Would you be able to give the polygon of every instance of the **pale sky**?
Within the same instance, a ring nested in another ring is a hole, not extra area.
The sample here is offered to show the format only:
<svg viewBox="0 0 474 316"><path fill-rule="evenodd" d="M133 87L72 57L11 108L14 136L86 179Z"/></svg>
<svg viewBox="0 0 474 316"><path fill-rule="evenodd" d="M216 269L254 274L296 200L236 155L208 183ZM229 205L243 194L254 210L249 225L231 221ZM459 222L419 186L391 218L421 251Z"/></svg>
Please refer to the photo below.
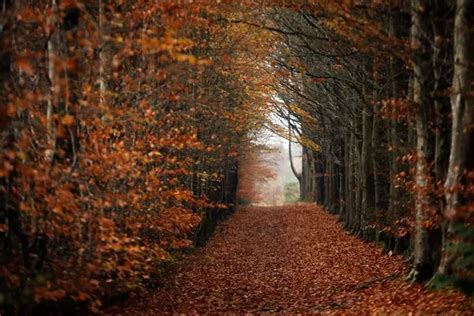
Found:
<svg viewBox="0 0 474 316"><path fill-rule="evenodd" d="M283 199L284 189L285 184L294 182L298 182L292 171L290 166L288 148L288 141L275 134L269 132L264 137L266 140L266 144L279 149L273 153L266 160L275 168L273 168L277 174L276 178L261 186L263 196L268 197L264 202L264 204L272 205L277 204ZM297 171L301 173L301 145L294 143L292 145L293 160ZM275 198L275 195L280 195L280 197Z"/></svg>

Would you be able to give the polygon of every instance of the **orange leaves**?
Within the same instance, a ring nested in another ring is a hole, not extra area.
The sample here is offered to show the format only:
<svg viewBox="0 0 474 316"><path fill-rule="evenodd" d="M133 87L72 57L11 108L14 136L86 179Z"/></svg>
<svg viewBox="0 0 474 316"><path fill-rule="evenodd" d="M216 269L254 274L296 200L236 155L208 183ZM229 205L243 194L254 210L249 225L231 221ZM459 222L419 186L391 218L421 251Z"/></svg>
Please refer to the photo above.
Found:
<svg viewBox="0 0 474 316"><path fill-rule="evenodd" d="M59 1L58 13L45 3L36 2L32 7L16 14L14 59L10 68L16 73L10 77L17 81L4 93L6 106L2 113L14 128L5 131L5 135L14 135L0 152L0 177L9 181L5 189L13 209L20 213L21 227L31 244L41 237L46 239L47 257L39 274L47 271L48 279L37 284L36 301L57 300L67 297L77 301L86 301L96 308L101 295L129 291L154 275L154 267L171 258L170 251L191 246L188 236L200 223L202 209L225 209L230 201L222 202L218 192L227 189L224 175L234 168L239 152L239 137L247 132L252 109L250 101L241 107L244 96L242 82L222 70L218 46L234 47L231 41L218 41L208 17L204 18L207 8L201 4L173 4L145 2L108 2L105 7L105 19L99 19L99 10L85 11L82 4L74 0ZM19 281L29 277L31 267L23 264L23 257L33 257L20 251L7 258L8 270ZM80 16L78 24L60 19L75 18L69 10L78 7ZM24 289L11 287L12 293L28 293ZM10 231L10 223L0 230ZM40 28L27 23L41 23ZM40 253L34 260L42 261Z"/></svg>
<svg viewBox="0 0 474 316"><path fill-rule="evenodd" d="M114 222L111 220L105 217L100 217L97 219L98 223L102 226L100 227L106 229L104 230L109 230L114 228L115 226Z"/></svg>
<svg viewBox="0 0 474 316"><path fill-rule="evenodd" d="M63 116L61 120L61 123L66 126L68 126L68 127L73 125L75 121L74 117L72 115L68 114L64 116Z"/></svg>
<svg viewBox="0 0 474 316"><path fill-rule="evenodd" d="M138 40L138 44L143 52L143 53L148 54L166 53L172 58L180 62L186 61L193 65L197 63L197 59L195 56L182 53L184 52L192 47L194 43L191 39L183 37L178 37L175 32L168 31L160 38L143 36Z"/></svg>
<svg viewBox="0 0 474 316"><path fill-rule="evenodd" d="M2 165L1 163L0 166L0 178L7 178L14 169L14 168L11 162L9 161L3 161Z"/></svg>
<svg viewBox="0 0 474 316"><path fill-rule="evenodd" d="M54 208L53 206L52 212L59 215L63 214L63 208L60 206L55 206Z"/></svg>
<svg viewBox="0 0 474 316"><path fill-rule="evenodd" d="M191 55L182 54L178 54L177 56L176 54L176 60L179 62L187 62L192 65L195 65L197 62L197 58L195 56Z"/></svg>
<svg viewBox="0 0 474 316"><path fill-rule="evenodd" d="M84 292L79 292L77 295L73 295L71 298L75 301L79 302L83 302L89 300L91 298L90 295Z"/></svg>
<svg viewBox="0 0 474 316"><path fill-rule="evenodd" d="M8 225L2 223L1 225L0 223L0 233L5 233L9 231L9 229Z"/></svg>
<svg viewBox="0 0 474 316"><path fill-rule="evenodd" d="M327 214L322 208L309 204L280 207L242 208L222 225L210 243L186 256L182 263L177 265L176 272L168 276L161 282L165 285L143 296L136 297L110 309L107 313L114 314L120 312L135 314L205 314L210 312L220 314L272 313L285 314L338 314L361 315L384 314L472 314L474 304L460 293L429 292L421 286L405 283L401 277L407 268L402 257L391 254L384 254L381 249L360 240L344 231L336 217Z"/></svg>
<svg viewBox="0 0 474 316"><path fill-rule="evenodd" d="M19 20L28 23L32 23L41 22L41 15L39 11L39 10L30 6L25 6L25 8L19 12L18 11L17 17Z"/></svg>
<svg viewBox="0 0 474 316"><path fill-rule="evenodd" d="M271 148L263 148L258 146L254 146L250 141L242 148L243 154L240 158L239 167L239 181L237 195L241 201L257 203L263 200L265 195L269 193L265 191L267 189L266 184L276 177L276 173L273 165L266 160L275 158L271 154Z"/></svg>
<svg viewBox="0 0 474 316"><path fill-rule="evenodd" d="M393 99L388 99L380 101L382 105L381 108L380 113L383 118L398 121L402 121L411 122L413 119L413 114L416 109L414 104L407 98L400 99L396 99L392 98Z"/></svg>
<svg viewBox="0 0 474 316"><path fill-rule="evenodd" d="M79 5L78 0L64 0L59 3L59 8L62 10L64 10L78 8Z"/></svg>
<svg viewBox="0 0 474 316"><path fill-rule="evenodd" d="M181 207L173 207L171 208L162 210L159 217L148 227L157 231L161 236L159 243L159 246L169 250L176 249L188 248L192 246L192 242L185 236L194 230L201 221L201 217L191 210ZM163 258L167 258L166 253L160 252L158 255Z"/></svg>
<svg viewBox="0 0 474 316"><path fill-rule="evenodd" d="M66 291L62 289L54 290L52 290L48 288L36 288L34 292L34 298L37 303L41 302L42 301L57 301L64 298L66 295Z"/></svg>
<svg viewBox="0 0 474 316"><path fill-rule="evenodd" d="M24 57L20 57L22 58L18 58L16 62L18 68L25 73L30 76L33 76L35 72L32 64L31 61Z"/></svg>
<svg viewBox="0 0 474 316"><path fill-rule="evenodd" d="M193 198L192 192L188 191L176 191L172 193L172 194L175 199L179 201L191 201Z"/></svg>
<svg viewBox="0 0 474 316"><path fill-rule="evenodd" d="M224 54L222 58L222 62L225 64L230 64L232 60L232 59L228 54Z"/></svg>

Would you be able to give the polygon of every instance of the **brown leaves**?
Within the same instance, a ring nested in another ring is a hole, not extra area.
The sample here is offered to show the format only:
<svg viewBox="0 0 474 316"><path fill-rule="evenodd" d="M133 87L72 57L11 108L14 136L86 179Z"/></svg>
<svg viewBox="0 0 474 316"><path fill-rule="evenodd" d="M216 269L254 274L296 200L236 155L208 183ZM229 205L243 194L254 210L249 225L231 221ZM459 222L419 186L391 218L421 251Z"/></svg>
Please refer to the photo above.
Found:
<svg viewBox="0 0 474 316"><path fill-rule="evenodd" d="M38 302L47 300L48 301L57 301L65 297L66 296L66 292L64 290L60 289L56 290L52 290L47 288L37 288L35 289L34 298L36 302Z"/></svg>
<svg viewBox="0 0 474 316"><path fill-rule="evenodd" d="M253 105L256 97L244 103L246 88L255 86L248 78L261 78L251 72L240 78L223 70L234 64L234 44L242 38L239 34L228 39L224 30L211 25L204 3L186 3L127 1L104 3L103 17L100 8L89 10L77 0L63 0L56 7L39 1L24 10L7 2L7 10L17 17L14 27L15 44L4 43L12 58L8 82L4 86L5 120L12 124L1 124L7 136L0 154L0 177L12 211L18 211L20 222L15 229L26 235L31 244L41 237L45 240L47 257L40 272L24 262L23 258L30 256L14 234L8 234L13 251L3 256L5 267L0 273L8 282L5 293L23 293L7 303L14 305L35 298L38 302L65 298L92 303L95 310L102 295L122 293L141 285L155 273L155 268L170 258L170 251L191 246L189 235L200 224L202 209L225 209L230 201L222 201L221 192L230 195L223 183L238 160L240 139L262 115ZM47 275L48 279L32 284L32 290L23 288L32 275ZM13 221L7 221L0 231L12 231Z"/></svg>
<svg viewBox="0 0 474 316"><path fill-rule="evenodd" d="M134 298L132 302L110 310L110 314L145 315L182 313L194 314L234 312L241 313L302 313L306 314L333 313L354 315L464 312L473 311L474 306L458 293L430 293L418 285L410 285L400 279L406 268L400 257L384 255L381 250L354 237L342 229L336 218L326 213L320 208L308 204L295 206L241 209L220 227L219 231L206 247L187 257L174 274L163 281L163 286L143 298Z"/></svg>

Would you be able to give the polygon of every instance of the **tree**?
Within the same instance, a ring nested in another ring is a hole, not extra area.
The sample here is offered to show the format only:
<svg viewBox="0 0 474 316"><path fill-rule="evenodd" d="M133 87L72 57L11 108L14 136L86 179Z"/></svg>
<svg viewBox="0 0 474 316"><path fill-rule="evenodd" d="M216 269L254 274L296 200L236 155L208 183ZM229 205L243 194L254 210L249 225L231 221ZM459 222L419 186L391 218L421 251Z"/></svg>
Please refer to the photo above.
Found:
<svg viewBox="0 0 474 316"><path fill-rule="evenodd" d="M473 86L474 78L474 48L473 43L474 37L474 7L472 2L468 1L458 0L456 4L454 34L454 72L451 97L452 121L451 151L449 159L448 173L445 184L446 205L444 213L448 222L448 235L444 242L443 257L437 273L443 277L454 276L460 279L464 278L472 281L472 270L473 261L472 256L467 249L472 246L472 218L468 210L472 205L473 172L474 168L472 158L474 154L473 150L474 132L472 128L474 116Z"/></svg>

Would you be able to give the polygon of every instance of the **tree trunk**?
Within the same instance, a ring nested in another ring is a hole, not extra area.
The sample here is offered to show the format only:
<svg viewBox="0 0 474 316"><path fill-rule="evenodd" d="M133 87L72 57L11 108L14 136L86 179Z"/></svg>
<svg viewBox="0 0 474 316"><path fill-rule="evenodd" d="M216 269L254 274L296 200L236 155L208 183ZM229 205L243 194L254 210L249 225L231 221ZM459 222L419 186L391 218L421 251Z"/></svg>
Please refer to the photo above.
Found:
<svg viewBox="0 0 474 316"><path fill-rule="evenodd" d="M390 121L389 133L390 155L390 168L389 207L389 222L392 223L401 218L401 192L399 186L395 181L397 176L401 170L400 163L397 158L401 155L401 145L400 124L396 118L397 110L394 108L390 111L393 116ZM391 98L398 99L402 97L402 89L399 83L400 80L399 75L403 70L403 66L402 62L393 56L390 59L389 79L391 83L390 92ZM397 18L400 13L395 11L390 18L390 24L389 33L391 37L399 38L399 27L399 23L401 23Z"/></svg>
<svg viewBox="0 0 474 316"><path fill-rule="evenodd" d="M289 125L289 137L288 146L290 165L291 169L298 181L300 190L300 199L304 201L305 196L304 191L304 186L302 174L297 172L293 162L292 152L292 148L291 143L292 145L292 139L291 128Z"/></svg>
<svg viewBox="0 0 474 316"><path fill-rule="evenodd" d="M60 84L58 79L59 71L57 68L59 57L59 31L58 26L59 18L58 5L56 0L51 0L51 13L48 18L49 31L47 45L48 67L48 78L50 87L47 99L46 117L47 139L47 149L45 153L45 158L47 162L52 163L55 154L56 146L56 133L54 119L54 112L58 105L58 101L60 89Z"/></svg>
<svg viewBox="0 0 474 316"><path fill-rule="evenodd" d="M318 185L317 168L317 154L314 152L312 152L312 168L311 179L310 179L312 187L312 201L319 203L318 198L318 193L320 189Z"/></svg>
<svg viewBox="0 0 474 316"><path fill-rule="evenodd" d="M446 0L435 0L432 21L432 25L434 41L433 52L434 88L435 122L435 153L434 153L436 181L445 182L449 160L449 148L450 128L449 123L450 109L449 98L445 95L451 84L452 50L449 46L449 41L447 40L452 29L448 23L451 21L451 16L447 17L447 12L450 12L452 8L448 4Z"/></svg>
<svg viewBox="0 0 474 316"><path fill-rule="evenodd" d="M368 226L372 218L375 207L375 201L374 197L375 193L374 187L373 166L373 159L372 155L373 153L372 144L373 122L373 114L372 105L367 102L364 102L363 115L363 125L361 159L362 194L361 217L361 228L364 232L367 225Z"/></svg>
<svg viewBox="0 0 474 316"><path fill-rule="evenodd" d="M344 217L347 228L350 223L350 218L352 211L353 204L352 201L352 178L351 155L351 144L352 134L349 129L345 134L345 145L344 160L345 168L344 199L344 209L345 215Z"/></svg>
<svg viewBox="0 0 474 316"><path fill-rule="evenodd" d="M347 197L347 187L346 189L347 183L347 160L346 162L347 156L347 134L348 133L344 132L344 136L341 142L341 152L340 171L339 194L339 202L340 210L339 208L340 217L345 220L345 218L347 211L346 199Z"/></svg>
<svg viewBox="0 0 474 316"><path fill-rule="evenodd" d="M112 56L109 42L109 29L107 23L107 18L105 5L107 0L99 0L99 68L99 104L102 109L108 105L109 101L110 89L110 85L112 69Z"/></svg>
<svg viewBox="0 0 474 316"><path fill-rule="evenodd" d="M474 85L474 2L470 0L458 0L456 5L454 39L454 73L451 98L452 120L451 151L449 159L449 164L445 187L446 206L444 214L449 222L449 231L443 249L443 258L437 273L444 275L450 275L457 272L456 260L461 258L473 260L472 254L463 255L459 243L470 243L472 248L472 240L464 240L455 234L455 226L464 230L473 229L467 226L468 218L466 206L472 205L472 196L468 196L467 190L473 186L474 154Z"/></svg>
<svg viewBox="0 0 474 316"><path fill-rule="evenodd" d="M348 169L349 185L348 190L349 188L349 196L348 200L349 214L348 228L352 229L355 225L356 221L356 189L355 185L356 181L355 169L356 165L356 157L355 153L357 149L356 148L356 138L355 134L353 130L350 131L349 159L348 163L349 167Z"/></svg>
<svg viewBox="0 0 474 316"><path fill-rule="evenodd" d="M433 90L431 86L433 79L431 64L431 46L428 35L430 34L429 13L431 0L412 0L412 27L411 32L412 40L411 44L414 51L413 64L414 73L413 86L413 101L417 108L415 117L416 123L416 151L417 155L416 170L416 228L414 246L414 259L413 268L409 277L414 281L422 281L432 276L436 263L432 255L435 252L430 243L431 233L425 226L425 221L429 218L429 213L433 211L435 206L432 198L430 195L432 188L430 171L430 167L432 160L432 151L430 147L430 137L429 124L431 117L430 112L433 107L431 93Z"/></svg>
<svg viewBox="0 0 474 316"><path fill-rule="evenodd" d="M354 171L355 197L354 221L354 225L352 229L353 233L359 234L361 229L361 223L362 201L362 195L363 187L361 169L362 171L361 165L362 161L361 156L362 144L359 144L357 137L355 137L353 151L354 149L354 156L353 163L355 164ZM363 119L360 115L356 120L356 135L363 135L362 127L363 128L362 123Z"/></svg>

